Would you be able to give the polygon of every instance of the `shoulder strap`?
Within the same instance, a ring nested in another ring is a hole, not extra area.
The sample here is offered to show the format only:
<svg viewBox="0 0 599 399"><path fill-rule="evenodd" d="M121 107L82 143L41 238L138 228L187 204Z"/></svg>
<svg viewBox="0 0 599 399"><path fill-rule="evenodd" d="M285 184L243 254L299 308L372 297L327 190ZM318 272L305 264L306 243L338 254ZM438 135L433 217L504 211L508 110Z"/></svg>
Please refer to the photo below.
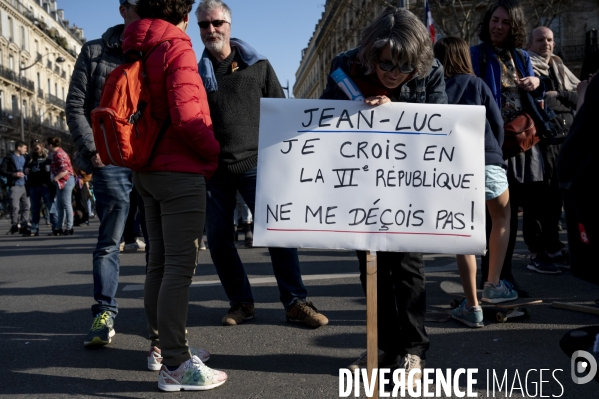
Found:
<svg viewBox="0 0 599 399"><path fill-rule="evenodd" d="M163 43L168 41L171 39L167 39L161 41L157 43L152 47L144 54L144 53L138 50L127 50L124 54L126 62L131 62L136 61L141 59L143 63L144 62L145 62L151 53L159 46Z"/></svg>
<svg viewBox="0 0 599 399"><path fill-rule="evenodd" d="M515 49L515 52L522 66L524 74L526 71L526 60L522 50L518 49Z"/></svg>
<svg viewBox="0 0 599 399"><path fill-rule="evenodd" d="M488 56L486 46L484 43L482 43L478 45L479 49L479 56L480 78L484 80L485 80L487 66L488 64Z"/></svg>

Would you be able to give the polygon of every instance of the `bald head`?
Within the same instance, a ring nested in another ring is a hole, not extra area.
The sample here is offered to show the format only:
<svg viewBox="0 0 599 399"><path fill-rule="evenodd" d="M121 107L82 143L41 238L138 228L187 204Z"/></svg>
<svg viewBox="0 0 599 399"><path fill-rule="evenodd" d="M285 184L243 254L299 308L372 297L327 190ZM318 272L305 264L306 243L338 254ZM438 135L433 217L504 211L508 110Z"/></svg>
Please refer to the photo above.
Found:
<svg viewBox="0 0 599 399"><path fill-rule="evenodd" d="M542 26L534 29L531 33L529 38L528 49L534 52L543 57L548 61L553 53L554 45L555 45L554 41L553 32L547 27Z"/></svg>

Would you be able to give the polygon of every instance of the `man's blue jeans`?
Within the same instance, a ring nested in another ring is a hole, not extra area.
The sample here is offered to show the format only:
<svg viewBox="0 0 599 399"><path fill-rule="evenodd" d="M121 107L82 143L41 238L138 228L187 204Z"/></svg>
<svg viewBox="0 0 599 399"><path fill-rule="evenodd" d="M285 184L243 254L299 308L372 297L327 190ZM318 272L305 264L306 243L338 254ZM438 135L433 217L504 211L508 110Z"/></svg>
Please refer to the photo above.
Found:
<svg viewBox="0 0 599 399"><path fill-rule="evenodd" d="M46 186L42 186L38 187L29 187L29 193L31 206L32 218L32 229L38 229L39 225L41 208L41 200L43 199L46 209L46 213L50 220L50 223L53 229L57 229L56 225L57 223L57 214L51 212L54 201L50 188Z"/></svg>
<svg viewBox="0 0 599 399"><path fill-rule="evenodd" d="M255 303L249 281L243 265L239 257L234 241L234 230L233 217L236 204L236 191L240 193L250 210L254 215L256 188L256 168L239 175L234 175L223 167L219 167L216 173L207 183L207 228L208 244L213 262L226 293L232 305L240 303ZM274 273L280 293L280 299L287 310L296 299L305 300L307 291L302 281L297 249L287 248L268 248L271 258Z"/></svg>
<svg viewBox="0 0 599 399"><path fill-rule="evenodd" d="M118 306L115 298L118 285L120 260L119 259L119 245L124 229L129 210L129 195L132 189L132 172L128 169L115 166L106 166L94 169L93 176L94 193L96 198L96 209L100 224L97 244L93 254L93 264L94 298L97 303L92 306L92 313L94 317L103 312L109 310L115 317L118 312Z"/></svg>

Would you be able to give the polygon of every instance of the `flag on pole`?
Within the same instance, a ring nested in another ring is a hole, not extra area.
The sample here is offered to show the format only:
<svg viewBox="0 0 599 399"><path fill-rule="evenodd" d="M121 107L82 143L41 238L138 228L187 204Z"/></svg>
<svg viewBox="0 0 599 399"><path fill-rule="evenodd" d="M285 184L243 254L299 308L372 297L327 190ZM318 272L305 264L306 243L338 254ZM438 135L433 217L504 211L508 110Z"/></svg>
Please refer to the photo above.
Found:
<svg viewBox="0 0 599 399"><path fill-rule="evenodd" d="M433 18L430 9L428 0L425 0L425 14L426 26L429 31L433 43L437 42L436 41L436 36Z"/></svg>

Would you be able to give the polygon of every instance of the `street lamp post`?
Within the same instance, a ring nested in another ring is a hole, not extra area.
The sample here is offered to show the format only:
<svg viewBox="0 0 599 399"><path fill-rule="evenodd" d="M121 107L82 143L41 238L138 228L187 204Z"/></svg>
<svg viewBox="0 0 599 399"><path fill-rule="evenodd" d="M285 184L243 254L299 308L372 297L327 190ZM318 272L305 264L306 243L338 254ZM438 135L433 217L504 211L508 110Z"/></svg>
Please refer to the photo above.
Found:
<svg viewBox="0 0 599 399"><path fill-rule="evenodd" d="M43 57L50 55L57 55L57 53L48 53L41 56L38 56L35 62L28 66L24 67L20 59L20 53L19 56L19 91L20 113L20 125L21 141L25 142L24 123L24 117L22 95L23 90L22 83L22 76L24 71L31 68L41 61ZM61 63L65 61L64 57L58 56L55 61L57 63Z"/></svg>

